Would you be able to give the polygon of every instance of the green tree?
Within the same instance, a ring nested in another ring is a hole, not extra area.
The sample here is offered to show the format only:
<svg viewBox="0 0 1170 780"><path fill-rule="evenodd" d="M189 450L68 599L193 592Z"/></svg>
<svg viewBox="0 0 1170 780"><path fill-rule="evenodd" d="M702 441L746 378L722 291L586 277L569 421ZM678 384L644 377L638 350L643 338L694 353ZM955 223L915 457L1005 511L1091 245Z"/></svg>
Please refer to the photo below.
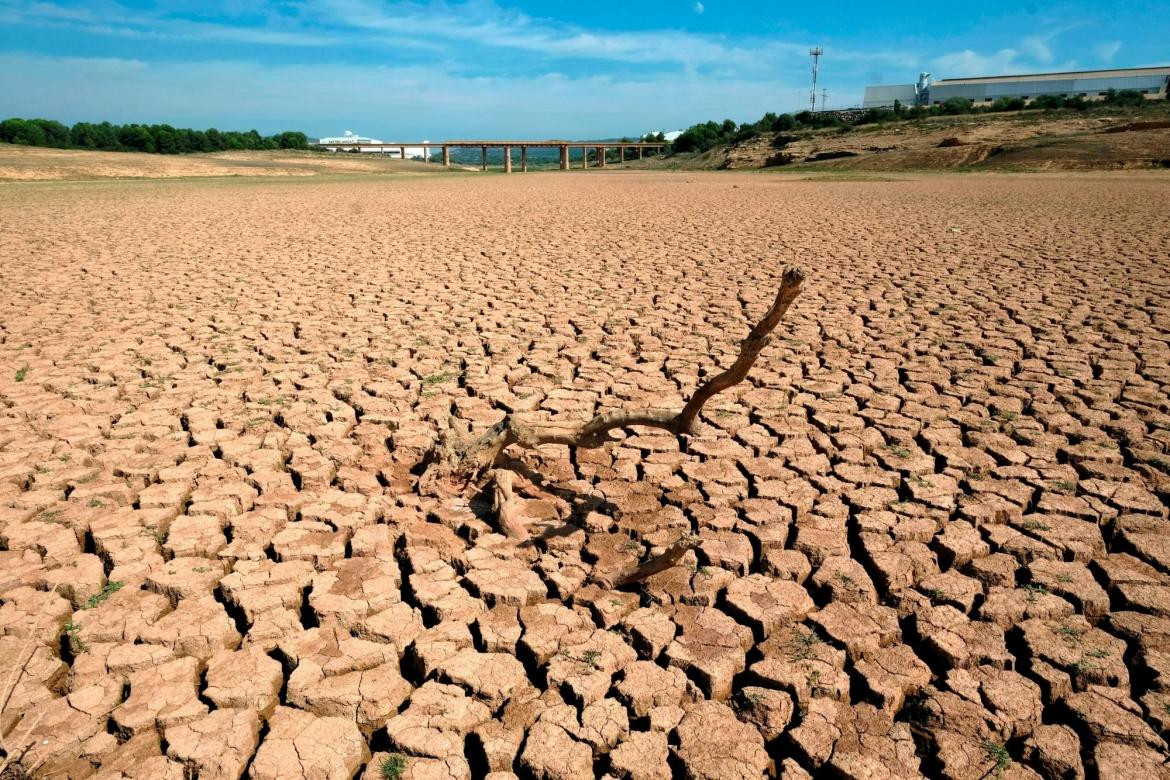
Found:
<svg viewBox="0 0 1170 780"><path fill-rule="evenodd" d="M0 123L0 140L8 143L32 146L46 146L46 138L43 130L39 125L32 121L16 118L12 118Z"/></svg>
<svg viewBox="0 0 1170 780"><path fill-rule="evenodd" d="M118 130L118 140L120 145L129 151L148 152L155 152L154 139L150 131L146 126L134 124L120 126Z"/></svg>

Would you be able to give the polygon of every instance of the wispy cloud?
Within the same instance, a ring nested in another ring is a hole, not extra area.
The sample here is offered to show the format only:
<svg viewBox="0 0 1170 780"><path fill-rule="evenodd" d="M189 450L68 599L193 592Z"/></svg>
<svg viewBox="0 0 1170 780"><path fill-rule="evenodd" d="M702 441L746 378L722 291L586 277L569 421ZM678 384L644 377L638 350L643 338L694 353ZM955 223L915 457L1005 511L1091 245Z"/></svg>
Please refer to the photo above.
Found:
<svg viewBox="0 0 1170 780"><path fill-rule="evenodd" d="M162 122L190 126L258 127L263 133L296 127L312 134L334 134L347 127L373 135L437 139L446 133L473 132L477 134L537 138L572 136L579 138L602 137L690 125L696 117L729 116L740 121L754 120L771 106L796 103L804 94L805 85L778 80L722 80L663 74L618 79L607 76L570 77L552 72L535 77L487 77L461 76L428 67L263 65L242 61L216 61L200 63L160 63L116 59L62 58L0 53L0 92L17 115L50 115L65 121L93 120ZM33 71L39 75L35 83L24 76ZM60 112L62 101L70 108L67 116Z"/></svg>
<svg viewBox="0 0 1170 780"><path fill-rule="evenodd" d="M1040 63L1051 63L1053 59L1053 53L1048 41L1045 37L1037 36L1027 36L1021 42L1021 47L1024 52L1034 60Z"/></svg>
<svg viewBox="0 0 1170 780"><path fill-rule="evenodd" d="M1094 52L1100 60L1107 63L1111 63L1122 48L1122 43L1119 41L1102 42L1094 46Z"/></svg>

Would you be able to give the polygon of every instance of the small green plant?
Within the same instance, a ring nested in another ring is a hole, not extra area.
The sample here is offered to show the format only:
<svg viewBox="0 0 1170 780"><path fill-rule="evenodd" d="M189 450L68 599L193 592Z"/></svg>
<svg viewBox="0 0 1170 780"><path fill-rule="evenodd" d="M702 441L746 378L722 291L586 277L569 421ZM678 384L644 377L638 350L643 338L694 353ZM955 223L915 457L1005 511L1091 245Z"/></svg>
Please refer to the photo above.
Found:
<svg viewBox="0 0 1170 780"><path fill-rule="evenodd" d="M398 753L392 753L384 760L379 767L383 780L399 780L404 773L407 767L408 760L405 755Z"/></svg>
<svg viewBox="0 0 1170 780"><path fill-rule="evenodd" d="M1073 582L1074 578L1070 575L1066 573L1063 573L1056 576L1056 580L1061 583L1067 584Z"/></svg>
<svg viewBox="0 0 1170 780"><path fill-rule="evenodd" d="M83 609L94 609L123 587L124 583L121 581L108 581L101 589L98 593L90 595L84 605Z"/></svg>
<svg viewBox="0 0 1170 780"><path fill-rule="evenodd" d="M87 505L90 508L99 508L103 506L102 502L96 498L91 498Z"/></svg>
<svg viewBox="0 0 1170 780"><path fill-rule="evenodd" d="M1054 630L1065 642L1070 644L1079 642L1083 634L1083 630L1077 627L1069 625L1061 625Z"/></svg>
<svg viewBox="0 0 1170 780"><path fill-rule="evenodd" d="M595 649L591 649L584 652L581 659L582 662L590 666L596 666L596 662L601 657L601 652Z"/></svg>
<svg viewBox="0 0 1170 780"><path fill-rule="evenodd" d="M1056 491L1066 493L1074 493L1078 485L1074 482L1064 480L1055 483L1053 487Z"/></svg>
<svg viewBox="0 0 1170 780"><path fill-rule="evenodd" d="M71 617L64 626L64 630L67 636L71 650L74 655L88 653L89 649L88 645L80 635L82 626L73 622Z"/></svg>
<svg viewBox="0 0 1170 780"><path fill-rule="evenodd" d="M426 377L422 380L424 385L428 386L442 383L448 381L456 376L454 373L445 372L447 373L440 373L431 375Z"/></svg>
<svg viewBox="0 0 1170 780"><path fill-rule="evenodd" d="M1001 776L1003 772L1011 765L1012 759L1006 747L1002 744L986 739L983 743L983 748L988 759L994 762L994 771L997 777Z"/></svg>
<svg viewBox="0 0 1170 780"><path fill-rule="evenodd" d="M903 447L901 441L897 439L893 439L889 444L885 445L885 449L889 451L895 456L901 458L908 458L913 453L910 449Z"/></svg>
<svg viewBox="0 0 1170 780"><path fill-rule="evenodd" d="M843 572L836 572L834 577L847 587L852 587L856 584L853 578Z"/></svg>
<svg viewBox="0 0 1170 780"><path fill-rule="evenodd" d="M790 651L789 652L790 660L796 661L807 660L811 658L813 654L813 648L822 641L818 635L811 631L798 631L796 636L790 644Z"/></svg>
<svg viewBox="0 0 1170 780"><path fill-rule="evenodd" d="M16 371L15 376L15 381L19 383L24 381L26 377L30 367L26 364Z"/></svg>
<svg viewBox="0 0 1170 780"><path fill-rule="evenodd" d="M1050 530L1050 526L1042 522L1031 520L1030 521L1026 521L1021 525L1024 529L1032 531L1045 531Z"/></svg>
<svg viewBox="0 0 1170 780"><path fill-rule="evenodd" d="M1096 648L1087 652L1085 656L1092 658L1099 659L1107 657L1110 655L1110 651L1105 648Z"/></svg>
<svg viewBox="0 0 1170 780"><path fill-rule="evenodd" d="M1043 585L1030 583L1023 586L1027 596L1027 600L1030 604L1036 602L1037 598L1042 595L1048 595L1049 593L1048 589Z"/></svg>
<svg viewBox="0 0 1170 780"><path fill-rule="evenodd" d="M925 592L932 601L940 601L946 598L945 591L938 587L929 589Z"/></svg>

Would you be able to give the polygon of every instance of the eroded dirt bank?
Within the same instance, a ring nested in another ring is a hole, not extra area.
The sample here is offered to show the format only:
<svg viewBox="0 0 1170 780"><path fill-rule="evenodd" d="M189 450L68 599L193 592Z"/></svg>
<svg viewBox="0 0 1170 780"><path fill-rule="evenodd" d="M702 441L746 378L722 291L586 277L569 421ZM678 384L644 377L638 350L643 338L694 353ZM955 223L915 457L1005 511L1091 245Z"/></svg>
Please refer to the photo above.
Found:
<svg viewBox="0 0 1170 780"><path fill-rule="evenodd" d="M1170 705L1170 232L1167 176L937 176L895 181L805 181L753 174L588 174L388 180L0 185L0 670L24 667L0 720L6 744L37 777L184 778L511 777L802 777L819 773L879 777L1165 777ZM554 446L523 457L553 494L529 504L534 542L516 547L499 536L480 506L426 502L415 491L416 468L441 427L486 428L510 410L577 420L620 405L679 406L699 379L728 361L789 263L804 265L810 281L746 384L708 405L698 437L632 431L618 446L574 453ZM702 537L697 552L638 588L607 592L593 582L670 544L686 531Z"/></svg>

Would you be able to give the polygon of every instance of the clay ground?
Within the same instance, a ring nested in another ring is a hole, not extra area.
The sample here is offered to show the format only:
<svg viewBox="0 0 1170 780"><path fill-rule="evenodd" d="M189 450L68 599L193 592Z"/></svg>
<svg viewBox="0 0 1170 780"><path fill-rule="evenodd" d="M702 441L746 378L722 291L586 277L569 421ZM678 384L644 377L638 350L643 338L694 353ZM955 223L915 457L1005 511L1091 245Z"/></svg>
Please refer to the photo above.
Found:
<svg viewBox="0 0 1170 780"><path fill-rule="evenodd" d="M37 778L248 778L683 777L1165 777L1170 704L1170 178L1164 175L931 175L884 181L804 180L767 174L588 173L501 176L4 184L0 189L0 675L15 684L0 718L6 752ZM577 421L616 406L680 406L699 380L727 364L789 263L803 264L811 279L747 382L710 403L694 438L636 429L604 451L549 447L523 456L549 495L526 505L534 541L517 546L500 537L485 506L420 499L415 476L439 429L484 429L508 411ZM595 584L690 532L702 539L681 565L619 592Z"/></svg>

